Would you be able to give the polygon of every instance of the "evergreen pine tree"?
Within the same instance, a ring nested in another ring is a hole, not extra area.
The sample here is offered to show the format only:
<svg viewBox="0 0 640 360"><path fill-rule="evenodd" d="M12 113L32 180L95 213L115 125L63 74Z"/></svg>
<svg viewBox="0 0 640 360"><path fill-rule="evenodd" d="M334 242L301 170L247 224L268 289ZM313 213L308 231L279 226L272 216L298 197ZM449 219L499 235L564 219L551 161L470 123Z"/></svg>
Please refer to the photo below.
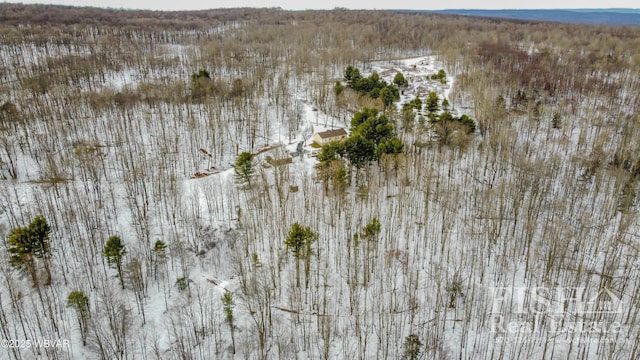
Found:
<svg viewBox="0 0 640 360"><path fill-rule="evenodd" d="M393 83L400 88L403 88L408 86L408 82L404 76L401 72L398 72L395 76L393 80Z"/></svg>
<svg viewBox="0 0 640 360"><path fill-rule="evenodd" d="M426 102L426 109L430 115L431 114L436 113L439 109L439 101L438 96L436 92L430 92L428 95Z"/></svg>
<svg viewBox="0 0 640 360"><path fill-rule="evenodd" d="M408 360L416 360L420 358L421 349L423 345L418 336L414 334L410 334L410 335L406 337L404 345L405 351L404 349L404 354L403 359Z"/></svg>
<svg viewBox="0 0 640 360"><path fill-rule="evenodd" d="M300 284L299 263L301 259L305 261L306 282L308 286L309 270L309 263L312 252L311 245L317 240L318 235L311 230L308 226L304 227L297 222L295 222L287 236L285 244L289 250L296 259L296 286L299 288Z"/></svg>
<svg viewBox="0 0 640 360"><path fill-rule="evenodd" d="M40 216L36 216L27 227L19 227L12 229L8 237L8 247L7 249L10 254L9 263L13 266L26 272L31 276L34 288L39 286L36 263L36 258L42 259L44 264L47 276L46 285L49 285L51 281L51 274L48 259L49 261L50 249L49 238L50 228L45 219Z"/></svg>
<svg viewBox="0 0 640 360"><path fill-rule="evenodd" d="M69 294L68 298L67 305L74 308L77 314L83 345L86 346L86 342L88 333L88 327L89 321L91 314L90 315L89 299L83 292L79 291L74 291Z"/></svg>
<svg viewBox="0 0 640 360"><path fill-rule="evenodd" d="M236 182L241 183L248 183L250 186L250 179L254 172L253 155L249 152L242 152L238 157L234 165L235 178Z"/></svg>
<svg viewBox="0 0 640 360"><path fill-rule="evenodd" d="M226 316L226 321L230 329L232 341L232 350L235 355L235 350L234 327L234 318L233 311L235 304L232 293L226 290L222 297L223 306Z"/></svg>
<svg viewBox="0 0 640 360"><path fill-rule="evenodd" d="M125 246L119 236L111 236L108 240L103 250L103 254L107 260L107 262L111 267L116 269L121 283L122 289L125 289L124 283L122 267L122 260L126 252Z"/></svg>
<svg viewBox="0 0 640 360"><path fill-rule="evenodd" d="M351 163L354 166L358 169L360 169L366 166L375 159L376 152L376 148L374 143L358 133L357 134L353 134L345 140L344 149L345 156Z"/></svg>
<svg viewBox="0 0 640 360"><path fill-rule="evenodd" d="M364 237L369 238L376 236L380 231L381 229L381 225L377 217L373 217L371 220L365 227L362 234Z"/></svg>

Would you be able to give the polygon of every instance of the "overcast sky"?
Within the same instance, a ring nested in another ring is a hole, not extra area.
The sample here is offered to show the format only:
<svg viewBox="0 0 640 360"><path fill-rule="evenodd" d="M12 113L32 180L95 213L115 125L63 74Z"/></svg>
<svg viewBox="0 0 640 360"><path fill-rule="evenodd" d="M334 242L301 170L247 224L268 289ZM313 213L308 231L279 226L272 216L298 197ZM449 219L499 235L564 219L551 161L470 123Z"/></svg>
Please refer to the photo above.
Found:
<svg viewBox="0 0 640 360"><path fill-rule="evenodd" d="M6 2L39 3L72 5L77 6L92 6L116 8L150 9L157 10L183 10L206 9L229 7L280 7L293 10L306 9L329 9L337 7L343 7L353 9L414 9L427 10L450 9L503 9L578 8L636 8L640 5L637 0L522 0L515 2L511 0L486 0L481 2L476 0L445 0L441 1L409 0L299 0L170 0L41 0L26 0L10 1L0 0Z"/></svg>

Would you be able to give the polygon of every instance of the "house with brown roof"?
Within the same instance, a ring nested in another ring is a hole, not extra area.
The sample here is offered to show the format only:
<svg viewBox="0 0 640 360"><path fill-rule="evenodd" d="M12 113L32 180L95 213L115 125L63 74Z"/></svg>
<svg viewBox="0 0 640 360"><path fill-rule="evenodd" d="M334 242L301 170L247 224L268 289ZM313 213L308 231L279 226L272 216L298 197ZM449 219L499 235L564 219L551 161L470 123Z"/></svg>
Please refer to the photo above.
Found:
<svg viewBox="0 0 640 360"><path fill-rule="evenodd" d="M315 142L320 145L324 145L332 141L339 141L347 138L347 133L345 129L339 128L340 129L326 130L328 131L319 132L314 135L312 139Z"/></svg>

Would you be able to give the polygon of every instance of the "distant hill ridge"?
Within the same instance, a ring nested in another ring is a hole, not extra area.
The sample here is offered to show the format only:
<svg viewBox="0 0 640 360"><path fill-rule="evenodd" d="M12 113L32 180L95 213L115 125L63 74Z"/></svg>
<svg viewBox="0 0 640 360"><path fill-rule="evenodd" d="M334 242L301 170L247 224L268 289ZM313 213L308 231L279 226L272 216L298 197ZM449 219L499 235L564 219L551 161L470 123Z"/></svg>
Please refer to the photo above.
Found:
<svg viewBox="0 0 640 360"><path fill-rule="evenodd" d="M568 23L594 24L611 25L631 25L640 26L640 9L622 8L618 9L564 9L560 10L554 9L529 10L523 9L488 10L466 9L451 9L435 11L425 11L425 12L487 17L502 18L536 21L548 21Z"/></svg>

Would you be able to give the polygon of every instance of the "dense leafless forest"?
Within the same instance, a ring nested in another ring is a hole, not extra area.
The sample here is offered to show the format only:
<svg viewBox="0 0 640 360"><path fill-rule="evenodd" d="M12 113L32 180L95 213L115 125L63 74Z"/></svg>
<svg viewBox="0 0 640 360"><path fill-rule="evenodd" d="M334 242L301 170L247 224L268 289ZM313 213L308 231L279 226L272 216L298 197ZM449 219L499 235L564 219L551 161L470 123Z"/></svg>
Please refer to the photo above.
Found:
<svg viewBox="0 0 640 360"><path fill-rule="evenodd" d="M234 9L191 12L120 11L56 6L0 4L0 333L1 359L632 359L640 357L640 231L638 220L640 165L640 30L636 27L606 27L499 20L404 12L334 10L293 12L276 9ZM320 129L354 127L353 117L365 107L388 119L403 147L361 166L347 156L324 161L293 149ZM393 105L357 92L345 80L345 69L350 66L389 81L399 71L409 80ZM475 132L454 121L435 121L443 111L473 119ZM419 70L443 69L440 81ZM436 102L429 115L424 105L433 91ZM422 100L418 106L403 106L410 94Z"/></svg>

